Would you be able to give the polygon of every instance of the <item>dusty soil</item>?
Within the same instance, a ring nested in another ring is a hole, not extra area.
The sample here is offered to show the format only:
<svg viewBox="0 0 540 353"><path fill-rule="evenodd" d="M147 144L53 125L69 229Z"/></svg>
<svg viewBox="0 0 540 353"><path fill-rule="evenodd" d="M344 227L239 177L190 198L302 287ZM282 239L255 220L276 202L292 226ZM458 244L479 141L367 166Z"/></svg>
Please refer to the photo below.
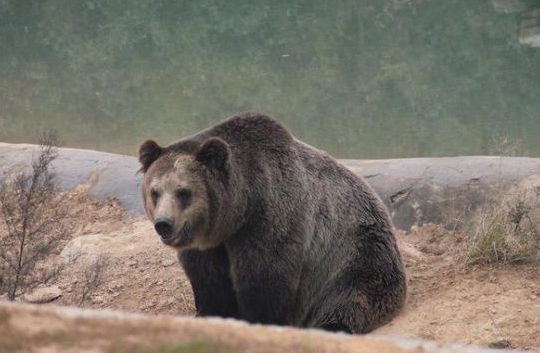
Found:
<svg viewBox="0 0 540 353"><path fill-rule="evenodd" d="M376 333L428 339L446 343L451 342L470 343L497 348L506 347L540 351L540 267L532 265L490 267L482 266L466 267L460 249L461 236L449 233L434 225L430 225L415 229L409 234L400 234L400 245L406 264L410 281L410 293L406 309L391 323L377 330Z"/></svg>
<svg viewBox="0 0 540 353"><path fill-rule="evenodd" d="M461 236L447 232L436 226L430 225L415 229L409 234L399 234L399 241L406 264L410 281L410 294L407 307L393 322L377 330L376 334L423 338L444 342L472 343L484 346L509 346L514 348L540 350L540 270L539 266L465 267L459 253ZM177 263L175 253L161 244L148 221L127 217L113 200L103 204L89 200L85 193L85 188L81 187L70 193L73 214L80 223L62 246L66 246L72 238L82 240L84 251L73 258L63 258L66 264L61 276L54 284L62 290L63 295L52 303L61 305L71 305L94 308L106 308L148 313L194 316L193 299L189 284ZM82 294L85 284L85 271L96 255L104 257L106 265L102 283L82 301Z"/></svg>

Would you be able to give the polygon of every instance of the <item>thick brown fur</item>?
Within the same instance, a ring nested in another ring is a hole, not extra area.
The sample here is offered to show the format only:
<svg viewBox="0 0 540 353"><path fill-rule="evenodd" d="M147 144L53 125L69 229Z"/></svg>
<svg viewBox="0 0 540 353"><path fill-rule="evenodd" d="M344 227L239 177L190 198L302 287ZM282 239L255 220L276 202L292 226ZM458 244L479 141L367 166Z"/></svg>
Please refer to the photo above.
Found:
<svg viewBox="0 0 540 353"><path fill-rule="evenodd" d="M147 140L141 147L139 156L145 176L143 194L148 215L153 222L164 213L173 221L174 233L168 244L178 248L179 258L192 284L198 314L244 319L250 322L318 328L364 334L389 321L403 307L406 297L406 276L388 213L374 191L362 180L327 154L296 139L278 122L260 113L246 113L227 120L213 127L164 147ZM191 188L189 203L165 195L174 194L176 188Z"/></svg>

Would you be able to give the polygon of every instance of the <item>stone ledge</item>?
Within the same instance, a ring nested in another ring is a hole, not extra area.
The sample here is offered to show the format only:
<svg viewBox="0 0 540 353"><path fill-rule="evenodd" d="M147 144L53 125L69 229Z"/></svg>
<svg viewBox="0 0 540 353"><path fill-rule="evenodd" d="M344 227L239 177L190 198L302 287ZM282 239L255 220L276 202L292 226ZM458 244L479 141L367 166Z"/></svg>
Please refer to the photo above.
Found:
<svg viewBox="0 0 540 353"><path fill-rule="evenodd" d="M45 306L0 302L0 351L34 351L107 352L128 352L134 350L141 353L150 352L176 352L267 352L285 352L304 353L311 352L370 353L390 353L480 353L511 352L506 350L494 350L462 345L442 345L432 342L395 337L370 335L358 336L323 332L319 330L307 330L259 325L252 325L232 319L175 317L160 315L152 316L114 311L106 311L60 307L49 305Z"/></svg>
<svg viewBox="0 0 540 353"><path fill-rule="evenodd" d="M540 175L540 158L480 156L465 156L461 157L393 159L385 160L340 160L344 165L365 179L375 190L389 209L394 223L397 228L408 231L412 226L430 223L442 224L449 229L455 229L456 222L466 223L475 209L499 197L510 187ZM54 162L59 184L64 191L83 183L90 183L90 196L100 201L115 197L130 215L143 216L144 212L140 191L142 178L142 174L138 173L139 163L135 157L126 156L87 150L61 148L58 159ZM0 143L0 181L11 168L31 162L32 154L37 147L33 145Z"/></svg>

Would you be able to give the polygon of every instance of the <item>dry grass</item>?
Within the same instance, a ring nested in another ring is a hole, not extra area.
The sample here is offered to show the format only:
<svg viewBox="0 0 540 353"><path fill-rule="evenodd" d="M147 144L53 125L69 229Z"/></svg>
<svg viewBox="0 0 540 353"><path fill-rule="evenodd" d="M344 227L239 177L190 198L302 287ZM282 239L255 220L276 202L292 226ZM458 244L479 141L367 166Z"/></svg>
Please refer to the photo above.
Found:
<svg viewBox="0 0 540 353"><path fill-rule="evenodd" d="M107 258L103 255L98 255L88 264L86 266L83 271L83 276L81 290L80 288L81 293L79 302L79 306L83 306L86 300L103 285L106 279L109 263Z"/></svg>
<svg viewBox="0 0 540 353"><path fill-rule="evenodd" d="M502 192L500 198L478 210L466 230L468 234L461 253L464 257L465 263L470 265L481 264L495 265L533 263L540 262L540 181L532 179L532 183L528 182L513 186L509 190ZM511 140L507 135L496 136L493 142L494 147L491 153L502 156L500 157L522 155L522 147L520 142Z"/></svg>
<svg viewBox="0 0 540 353"><path fill-rule="evenodd" d="M509 264L534 263L540 260L540 196L536 188L529 190L522 190L516 188L503 196L501 200L484 208L478 212L474 222L470 229L469 236L465 244L466 248L464 253L468 264Z"/></svg>

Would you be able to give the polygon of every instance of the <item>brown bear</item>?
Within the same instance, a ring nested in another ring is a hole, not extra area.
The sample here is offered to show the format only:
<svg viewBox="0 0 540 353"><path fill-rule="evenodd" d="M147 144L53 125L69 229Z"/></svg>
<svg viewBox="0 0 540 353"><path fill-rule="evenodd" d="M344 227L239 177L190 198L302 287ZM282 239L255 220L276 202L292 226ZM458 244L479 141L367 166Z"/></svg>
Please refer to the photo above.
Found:
<svg viewBox="0 0 540 353"><path fill-rule="evenodd" d="M198 315L238 318L256 323L310 327L364 334L389 321L404 304L406 296L406 276L388 213L379 198L365 182L327 154L296 139L278 122L260 113L245 113L164 147L149 139L140 146L139 157L144 175L142 190L146 211L163 243L177 249L180 261L192 285Z"/></svg>

